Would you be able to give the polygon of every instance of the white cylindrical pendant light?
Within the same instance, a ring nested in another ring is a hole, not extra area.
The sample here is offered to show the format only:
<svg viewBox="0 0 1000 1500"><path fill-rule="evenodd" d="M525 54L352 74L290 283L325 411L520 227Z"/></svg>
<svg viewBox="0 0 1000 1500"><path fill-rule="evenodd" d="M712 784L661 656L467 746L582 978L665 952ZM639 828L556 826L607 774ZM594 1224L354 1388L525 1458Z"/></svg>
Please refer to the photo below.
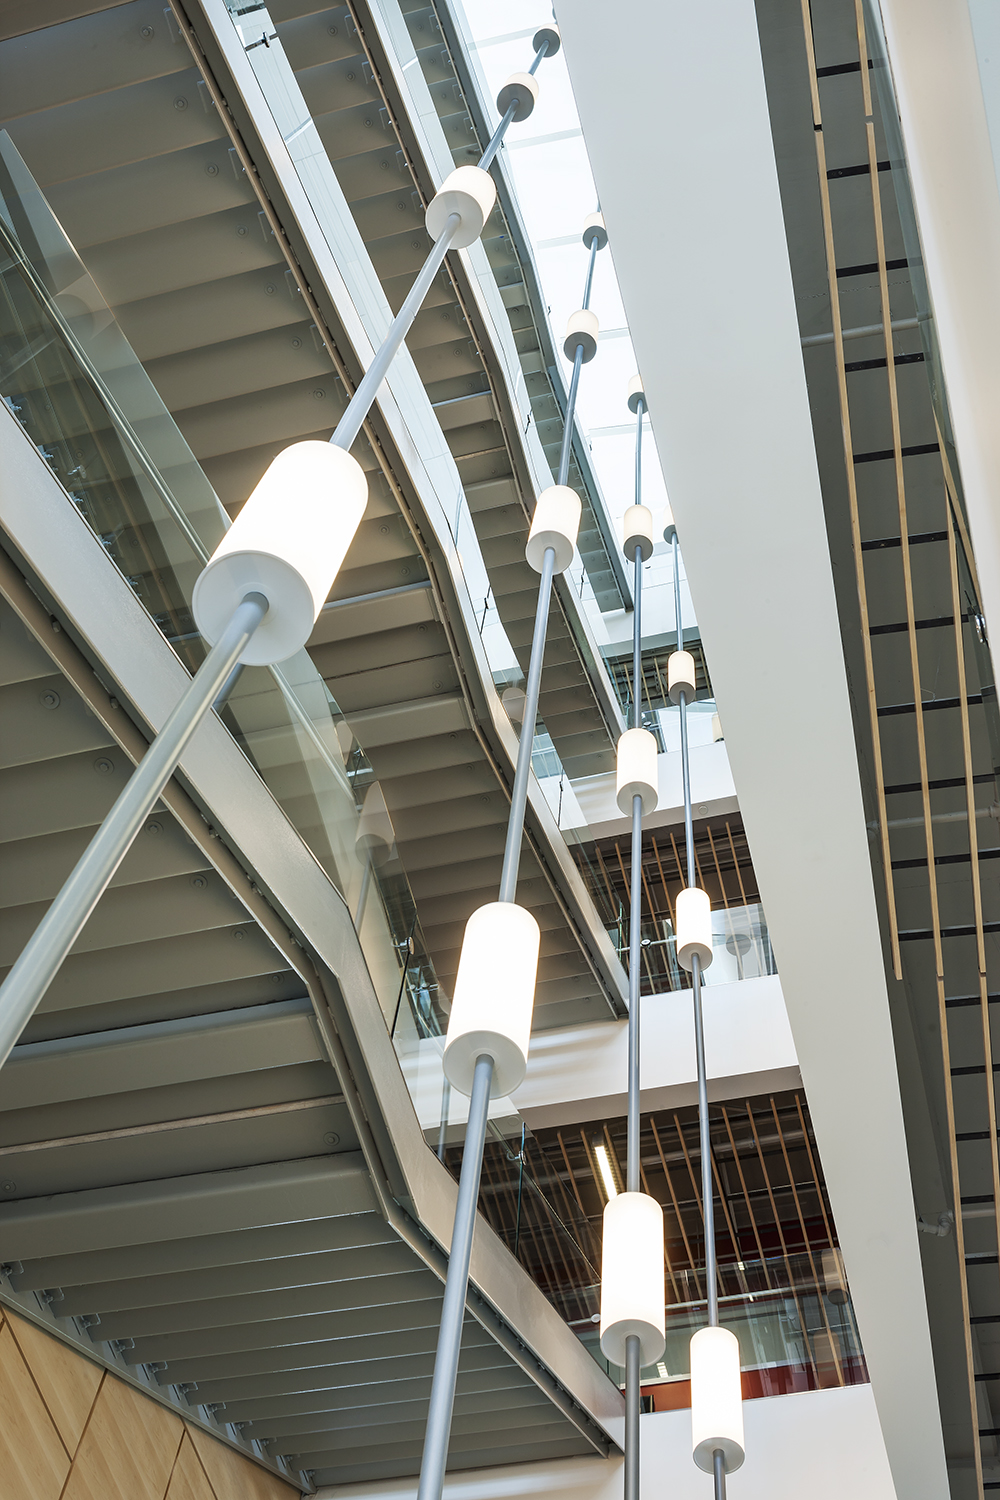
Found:
<svg viewBox="0 0 1000 1500"><path fill-rule="evenodd" d="M638 373L629 382L627 398L628 408L634 415L638 413L638 406L641 399L644 409L647 409L644 388L642 378Z"/></svg>
<svg viewBox="0 0 1000 1500"><path fill-rule="evenodd" d="M525 549L526 560L537 573L542 571L546 548L553 547L556 553L555 573L560 574L572 563L581 515L581 500L575 491L564 485L553 485L544 490L537 500Z"/></svg>
<svg viewBox="0 0 1000 1500"><path fill-rule="evenodd" d="M642 810L644 817L656 809L658 798L658 748L656 738L649 730L634 728L624 732L618 740L616 762L616 798L620 811L627 816L631 816L633 799L637 795L642 796Z"/></svg>
<svg viewBox="0 0 1000 1500"><path fill-rule="evenodd" d="M490 173L476 166L465 165L451 172L427 207L424 227L435 242L444 230L450 214L459 213L461 222L451 242L451 249L466 248L478 239L496 202L496 185Z"/></svg>
<svg viewBox="0 0 1000 1500"><path fill-rule="evenodd" d="M664 1231L662 1208L650 1195L628 1191L611 1198L604 1209L601 1295L600 1344L604 1356L620 1367L626 1365L626 1337L639 1336L642 1366L659 1361L665 1349Z"/></svg>
<svg viewBox="0 0 1000 1500"><path fill-rule="evenodd" d="M548 42L547 58L554 57L561 47L561 35L558 27L554 22L541 28L533 35L532 46L537 53L543 41Z"/></svg>
<svg viewBox="0 0 1000 1500"><path fill-rule="evenodd" d="M377 868L386 863L392 854L394 843L394 830L380 785L376 781L368 789L365 795L355 837L355 847L358 852L369 859L372 865Z"/></svg>
<svg viewBox="0 0 1000 1500"><path fill-rule="evenodd" d="M591 310L582 309L573 313L568 320L563 348L566 359L574 360L578 345L583 351L583 363L589 362L596 353L599 330L599 320Z"/></svg>
<svg viewBox="0 0 1000 1500"><path fill-rule="evenodd" d="M676 920L676 949L678 962L687 970L691 970L693 957L697 955L703 969L710 965L714 956L712 941L711 912L710 899L705 891L696 887L687 887L678 893L675 906Z"/></svg>
<svg viewBox="0 0 1000 1500"><path fill-rule="evenodd" d="M634 561L635 547L640 546L643 563L648 561L654 549L653 526L652 514L648 507L639 504L627 507L623 520L623 550L629 562Z"/></svg>
<svg viewBox="0 0 1000 1500"><path fill-rule="evenodd" d="M677 530L670 506L669 505L664 508L662 515L662 532L664 540L669 544L673 542Z"/></svg>
<svg viewBox="0 0 1000 1500"><path fill-rule="evenodd" d="M511 902L495 902L479 907L466 924L442 1064L446 1078L460 1093L471 1096L476 1060L483 1054L494 1058L493 1096L504 1096L515 1090L524 1079L531 1026L540 939L538 923L525 909Z"/></svg>
<svg viewBox="0 0 1000 1500"><path fill-rule="evenodd" d="M717 712L712 715L712 740L714 744L725 739L722 727L720 715Z"/></svg>
<svg viewBox="0 0 1000 1500"><path fill-rule="evenodd" d="M583 243L589 250L596 241L598 251L607 245L608 237L603 215L599 212L588 216L585 222L582 237Z"/></svg>
<svg viewBox="0 0 1000 1500"><path fill-rule="evenodd" d="M539 85L535 77L525 72L514 72L506 81L498 93L496 103L497 110L503 116L512 103L516 102L517 106L511 120L517 124L528 118L532 112L539 96Z"/></svg>
<svg viewBox="0 0 1000 1500"><path fill-rule="evenodd" d="M828 1248L822 1252L822 1271L826 1294L834 1304L845 1304L848 1300L848 1292L842 1254L838 1248Z"/></svg>
<svg viewBox="0 0 1000 1500"><path fill-rule="evenodd" d="M247 592L259 592L268 599L268 611L240 658L245 665L267 665L285 660L305 645L351 544L367 505L368 483L360 464L347 451L320 440L307 440L290 445L272 461L194 585L192 608L199 631L213 645Z"/></svg>
<svg viewBox="0 0 1000 1500"><path fill-rule="evenodd" d="M741 1466L745 1458L739 1342L730 1330L716 1326L700 1328L692 1337L690 1345L692 1440L694 1463L704 1471L711 1474L714 1469L714 1452L719 1448L723 1451L726 1471L732 1472Z"/></svg>
<svg viewBox="0 0 1000 1500"><path fill-rule="evenodd" d="M680 692L684 691L688 705L694 701L696 693L696 664L691 653L681 650L673 653L668 659L668 694L674 704L679 704Z"/></svg>

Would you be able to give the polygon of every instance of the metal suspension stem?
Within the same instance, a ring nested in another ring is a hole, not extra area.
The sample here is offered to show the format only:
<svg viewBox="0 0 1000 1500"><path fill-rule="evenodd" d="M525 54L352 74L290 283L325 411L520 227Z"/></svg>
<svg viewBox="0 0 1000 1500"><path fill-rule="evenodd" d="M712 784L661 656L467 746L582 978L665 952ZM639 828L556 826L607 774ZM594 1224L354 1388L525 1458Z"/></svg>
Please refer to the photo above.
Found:
<svg viewBox="0 0 1000 1500"><path fill-rule="evenodd" d="M715 1500L726 1500L726 1471L724 1450L714 1449L713 1454L714 1488Z"/></svg>
<svg viewBox="0 0 1000 1500"><path fill-rule="evenodd" d="M630 885L630 923L628 1065L627 1161L626 1167L627 1191L640 1191L640 1153L639 1142L640 1120L640 1038L641 914L642 796L635 795L632 804L632 831ZM637 545L634 556L633 677L633 728L641 727L642 704L641 645L641 611L642 549Z"/></svg>
<svg viewBox="0 0 1000 1500"><path fill-rule="evenodd" d="M597 253L599 248L597 237L594 235L591 240L589 261L582 304L582 310L589 310L590 300Z"/></svg>
<svg viewBox="0 0 1000 1500"><path fill-rule="evenodd" d="M701 971L700 959L695 955L692 960L692 983L698 1089L702 1192L705 1240L706 1274L709 1326L718 1326L719 1319L714 1216L714 1192L708 1106Z"/></svg>
<svg viewBox="0 0 1000 1500"><path fill-rule="evenodd" d="M331 444L349 450L357 437L393 360L408 333L453 240L461 221L461 216L456 213L449 215L444 229L436 241L376 354L355 391L330 440Z"/></svg>
<svg viewBox="0 0 1000 1500"><path fill-rule="evenodd" d="M642 547L637 545L634 556L634 570L633 651L633 728L640 728L642 724L643 679L641 655L641 598L642 576Z"/></svg>
<svg viewBox="0 0 1000 1500"><path fill-rule="evenodd" d="M672 540L673 576L676 632L678 650L684 650L684 633L681 610L681 599L679 571L678 544L676 530Z"/></svg>
<svg viewBox="0 0 1000 1500"><path fill-rule="evenodd" d="M549 43L546 38L541 44L536 53L535 57L528 70L530 75L534 75L541 61L548 54Z"/></svg>
<svg viewBox="0 0 1000 1500"><path fill-rule="evenodd" d="M216 645L212 648L160 730L0 988L0 1062L2 1066L40 1002L178 764L192 736L219 695L236 662L268 610L267 600L258 593L249 593L237 608Z"/></svg>
<svg viewBox="0 0 1000 1500"><path fill-rule="evenodd" d="M631 858L629 987L627 1157L626 1168L627 1192L640 1192L640 1062L641 890L641 839L642 797L636 794L633 798L632 815L632 847Z"/></svg>
<svg viewBox="0 0 1000 1500"><path fill-rule="evenodd" d="M691 969L699 1109L699 1129L709 1326L717 1326L719 1321L714 1209L714 1192L708 1106L701 967L700 959L694 955ZM679 693L679 710L686 851L687 885L692 888L697 884L694 845L686 693ZM677 614L679 649L684 635L680 623L677 544L676 534L673 540L674 579Z"/></svg>
<svg viewBox="0 0 1000 1500"><path fill-rule="evenodd" d="M545 549L539 587L514 782L512 793L498 900L510 902L515 900L529 776L538 703L551 591L556 557L555 548Z"/></svg>
<svg viewBox="0 0 1000 1500"><path fill-rule="evenodd" d="M696 885L696 866L694 854L693 825L690 779L690 768L687 723L687 710L686 693L682 690L679 695L679 720L682 766L687 886L692 887Z"/></svg>
<svg viewBox="0 0 1000 1500"><path fill-rule="evenodd" d="M636 416L635 474L635 505L641 504L642 483L641 460L642 430L642 424L645 407L641 394L637 399Z"/></svg>
<svg viewBox="0 0 1000 1500"><path fill-rule="evenodd" d="M641 1396L640 1374L641 1344L639 1336L633 1334L626 1337L626 1371L625 1394L626 1406L625 1425L624 1500L639 1500L640 1481L639 1464L639 1447Z"/></svg>
<svg viewBox="0 0 1000 1500"><path fill-rule="evenodd" d="M439 1330L417 1500L441 1500L454 1402L472 1247L494 1065L491 1056L480 1056L476 1064L461 1169L450 1254Z"/></svg>
<svg viewBox="0 0 1000 1500"><path fill-rule="evenodd" d="M481 170L488 170L496 156L503 141L507 129L519 105L519 100L515 98L508 107L493 134L478 164ZM547 40L541 44L528 70L530 75L534 75L541 61L547 54L549 45Z"/></svg>
<svg viewBox="0 0 1000 1500"><path fill-rule="evenodd" d="M500 147L507 129L518 107L519 100L515 99L511 102L493 134L478 164L482 170L488 170L494 159ZM542 59L540 52L533 67Z"/></svg>
<svg viewBox="0 0 1000 1500"><path fill-rule="evenodd" d="M563 485L567 483L574 425L575 407L583 358L583 347L578 345L575 352L573 369L570 383L564 420L564 429L556 484Z"/></svg>

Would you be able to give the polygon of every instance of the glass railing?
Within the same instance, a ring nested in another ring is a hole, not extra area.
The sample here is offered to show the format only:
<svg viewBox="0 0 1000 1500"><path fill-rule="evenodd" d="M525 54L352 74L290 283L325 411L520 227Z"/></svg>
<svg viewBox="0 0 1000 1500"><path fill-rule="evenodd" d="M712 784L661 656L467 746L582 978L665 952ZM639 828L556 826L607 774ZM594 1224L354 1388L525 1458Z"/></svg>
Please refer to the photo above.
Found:
<svg viewBox="0 0 1000 1500"><path fill-rule="evenodd" d="M711 912L713 960L702 972L705 986L721 985L777 974L777 969L762 906L754 905L716 909ZM690 974L677 962L675 933L671 920L664 919L657 923L643 923L640 941L644 984L649 993L691 988ZM620 921L608 930L623 963L627 968L629 950L628 913L622 912Z"/></svg>
<svg viewBox="0 0 1000 1500"><path fill-rule="evenodd" d="M868 1374L838 1250L746 1262L720 1268L719 1322L735 1334L739 1342L745 1395L769 1395L867 1382ZM681 1275L682 1288L692 1293L691 1300L666 1306L666 1347L661 1361L642 1369L643 1387L686 1383L690 1379L689 1347L692 1334L707 1323L707 1302L693 1272ZM609 1363L600 1352L598 1329L591 1319L575 1325L575 1332L614 1381L624 1384L624 1370ZM689 1404L689 1391L666 1391L659 1402L651 1390L653 1410Z"/></svg>
<svg viewBox="0 0 1000 1500"><path fill-rule="evenodd" d="M837 1247L807 1109L800 1095L789 1093L710 1107L719 1255L718 1287L721 1321L739 1337L746 1395L768 1395L868 1380L841 1253ZM515 1117L492 1121L484 1155L479 1210L603 1369L620 1384L625 1374L602 1356L599 1343L601 1236L608 1175L622 1186L626 1121L621 1119L532 1131ZM643 1114L640 1132L642 1187L663 1205L665 1220L665 1291L667 1343L663 1358L642 1371L643 1385L668 1385L660 1404L686 1405L689 1337L707 1318L697 1108ZM457 1178L462 1163L461 1141L443 1141L441 1156Z"/></svg>
<svg viewBox="0 0 1000 1500"><path fill-rule="evenodd" d="M0 134L0 397L22 426L116 566L190 671L195 671L207 650L194 624L190 603L194 582L230 520L93 281L5 132ZM370 763L306 650L277 666L240 669L219 715L338 889L352 913L387 1024L401 1039L432 1012L440 1019L447 1008L422 936L407 878L396 853L391 823Z"/></svg>

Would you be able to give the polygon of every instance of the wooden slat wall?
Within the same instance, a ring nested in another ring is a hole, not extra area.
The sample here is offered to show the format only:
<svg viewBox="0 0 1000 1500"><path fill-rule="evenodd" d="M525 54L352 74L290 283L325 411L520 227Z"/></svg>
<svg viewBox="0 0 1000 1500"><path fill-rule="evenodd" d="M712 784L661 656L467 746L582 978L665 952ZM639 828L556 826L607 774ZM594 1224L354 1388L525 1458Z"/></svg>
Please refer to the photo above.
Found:
<svg viewBox="0 0 1000 1500"><path fill-rule="evenodd" d="M0 1309L0 1409L5 1413L0 1429L0 1462L5 1500L297 1500L297 1490L81 1355L8 1309Z"/></svg>

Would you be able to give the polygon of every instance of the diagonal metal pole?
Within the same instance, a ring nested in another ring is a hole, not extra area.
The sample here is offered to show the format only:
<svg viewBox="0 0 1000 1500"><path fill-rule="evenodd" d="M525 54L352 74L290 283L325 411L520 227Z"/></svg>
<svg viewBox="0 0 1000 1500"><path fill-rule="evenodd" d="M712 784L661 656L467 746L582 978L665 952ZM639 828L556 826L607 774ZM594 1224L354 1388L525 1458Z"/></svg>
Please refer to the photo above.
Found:
<svg viewBox="0 0 1000 1500"><path fill-rule="evenodd" d="M443 1489L457 1379L473 1239L494 1064L491 1056L480 1056L476 1063L456 1206L453 1231L437 1345L418 1490L418 1500L440 1500Z"/></svg>
<svg viewBox="0 0 1000 1500"><path fill-rule="evenodd" d="M476 1063L459 1183L448 1268L421 1465L417 1500L441 1500L448 1454L475 1223L494 1066L490 1056L481 1056ZM499 893L501 903L515 900L549 608L556 560L555 548L545 549L538 596ZM493 161L517 107L516 99L506 110L478 165L486 171ZM542 42L528 71L533 75L549 48L548 40ZM340 442L340 426L332 441Z"/></svg>
<svg viewBox="0 0 1000 1500"><path fill-rule="evenodd" d="M262 595L249 595L238 608L222 637L212 650L74 871L0 989L0 1067L37 1007L132 842L144 817L176 769L188 741L211 706L221 708L238 675L238 659L268 607ZM456 212L449 217L329 441L348 451L359 433L392 362L407 335L462 221ZM517 107L515 100L504 116L479 164L485 169L493 159ZM548 51L548 41L541 43L531 67L532 74Z"/></svg>
<svg viewBox="0 0 1000 1500"><path fill-rule="evenodd" d="M719 1326L719 1313L713 1180L703 1013L701 963L698 955L693 955L691 968L699 1114L699 1133L701 1164L701 1185L704 1225L708 1322L711 1327ZM679 693L679 709L687 875L687 885L693 888L696 884L686 693ZM675 531L672 544L676 620L678 649L683 650L683 628L681 615L677 536ZM713 1451L714 1500L726 1500L726 1469L723 1449Z"/></svg>
<svg viewBox="0 0 1000 1500"><path fill-rule="evenodd" d="M630 928L626 1185L629 1192L640 1192L640 1073L642 796L635 795L632 804L632 833L630 879ZM639 1336L631 1335L626 1339L624 1500L639 1500L640 1476L641 1346ZM633 729L641 728L643 699L641 594L642 586L642 547L637 545L634 552L633 612ZM642 402L640 397L636 448L635 505L641 504L641 420ZM591 277L596 240L592 248Z"/></svg>
<svg viewBox="0 0 1000 1500"><path fill-rule="evenodd" d="M141 826L173 774L196 729L213 705L235 664L268 609L265 597L251 592L239 605L219 640L210 651L141 761L0 988L0 1067L5 1062L133 842Z"/></svg>

